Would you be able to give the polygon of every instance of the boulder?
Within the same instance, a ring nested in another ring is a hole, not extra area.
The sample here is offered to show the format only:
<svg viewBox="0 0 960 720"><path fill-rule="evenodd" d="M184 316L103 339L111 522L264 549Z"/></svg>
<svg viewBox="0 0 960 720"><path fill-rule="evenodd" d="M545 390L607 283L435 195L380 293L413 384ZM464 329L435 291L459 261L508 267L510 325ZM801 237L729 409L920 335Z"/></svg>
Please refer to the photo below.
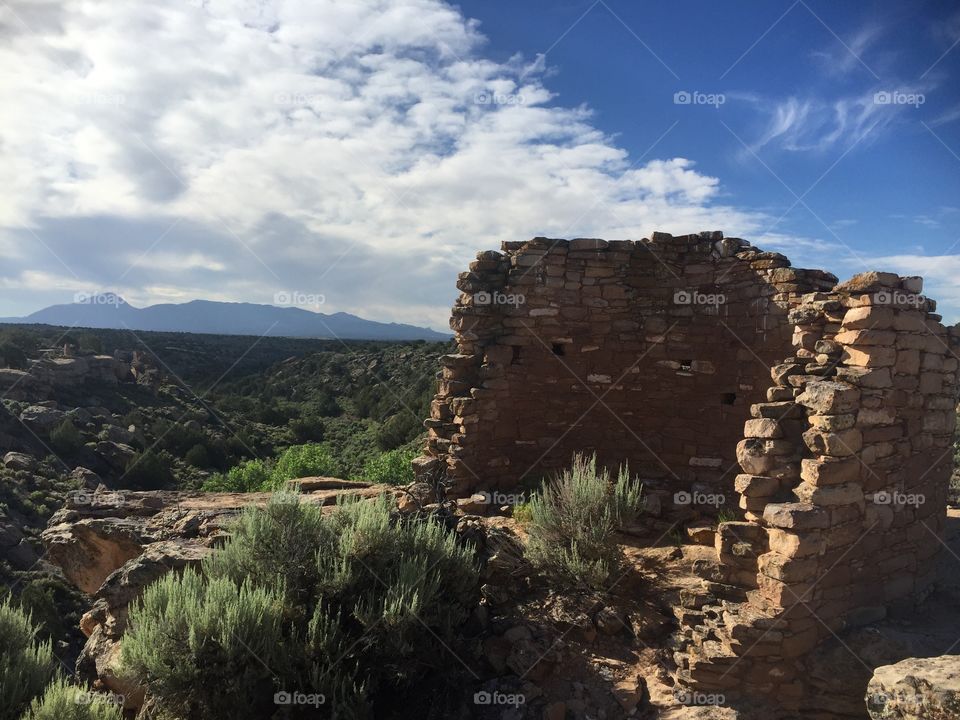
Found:
<svg viewBox="0 0 960 720"><path fill-rule="evenodd" d="M873 720L954 720L960 717L960 657L954 654L930 658L909 658L892 665L881 666L876 668L867 688L866 700L867 710Z"/></svg>
<svg viewBox="0 0 960 720"><path fill-rule="evenodd" d="M31 471L36 467L36 460L31 456L24 453L16 452L7 452L3 459L4 467L12 470Z"/></svg>
<svg viewBox="0 0 960 720"><path fill-rule="evenodd" d="M55 408L44 407L39 405L31 405L22 411L19 419L23 422L32 430L43 433L48 433L63 421L65 417L65 413Z"/></svg>

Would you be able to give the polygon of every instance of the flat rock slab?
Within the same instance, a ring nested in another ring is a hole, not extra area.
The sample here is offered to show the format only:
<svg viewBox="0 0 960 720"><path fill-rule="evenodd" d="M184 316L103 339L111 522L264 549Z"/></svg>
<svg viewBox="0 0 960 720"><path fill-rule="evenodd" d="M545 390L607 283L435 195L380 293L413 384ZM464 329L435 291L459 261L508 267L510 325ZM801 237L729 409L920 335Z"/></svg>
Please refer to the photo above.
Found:
<svg viewBox="0 0 960 720"><path fill-rule="evenodd" d="M960 655L945 655L931 658L909 658L895 664L877 667L868 686L866 700L868 712L873 720L953 720L960 717Z"/></svg>

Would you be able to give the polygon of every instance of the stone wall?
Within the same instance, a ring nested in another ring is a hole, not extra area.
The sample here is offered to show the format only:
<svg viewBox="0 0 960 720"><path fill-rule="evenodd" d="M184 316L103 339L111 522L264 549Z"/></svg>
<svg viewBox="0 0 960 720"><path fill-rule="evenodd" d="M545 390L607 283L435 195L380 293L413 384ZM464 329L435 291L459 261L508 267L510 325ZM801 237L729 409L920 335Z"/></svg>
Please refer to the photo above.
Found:
<svg viewBox="0 0 960 720"><path fill-rule="evenodd" d="M610 242L588 239L505 243L501 252L483 252L458 281L461 294L452 312L459 352L444 357L425 453L413 463L420 479L446 477L456 495L491 488L506 488L567 465L573 452L596 452L602 464L629 463L650 492L675 504L710 493L738 499L744 520L720 523L716 535L716 562L702 564L703 588L681 594L676 641L676 681L699 691L722 693L729 700L776 695L779 705L819 717L815 692L806 692L804 656L832 634L881 619L892 609L914 607L931 591L944 523L958 391L958 328L944 328L934 302L922 296L922 279L870 271L837 286L835 277L819 270L792 270L786 258L714 232L676 238L657 232L651 240Z"/></svg>
<svg viewBox="0 0 960 720"><path fill-rule="evenodd" d="M773 368L767 401L753 405L737 452L743 471L735 480L747 521L722 524L717 535L718 566L709 569L704 593L690 597L678 616L683 624L677 658L680 681L700 689L716 689L729 696L775 693L785 705L802 709L815 698L804 690L802 656L825 639L850 628L881 619L893 608L912 608L931 592L944 523L957 399L957 330L943 328L933 302L921 296L922 280L883 273L864 273L826 293L810 293L790 314L796 358Z"/></svg>
<svg viewBox="0 0 960 720"><path fill-rule="evenodd" d="M736 469L735 447L751 405L764 399L770 368L789 354L792 329L786 315L804 293L832 288L837 278L821 271L796 270L783 255L757 250L744 241L714 233L677 237L655 232L652 241L536 240L504 244L501 252L483 252L459 278L460 295L452 312L459 352L445 357L438 392L432 406L426 455L416 462L421 478L441 470L454 482L454 494L512 486L569 464L573 452L596 452L602 464L625 462L668 497L679 491L693 497L721 488L732 488Z"/></svg>

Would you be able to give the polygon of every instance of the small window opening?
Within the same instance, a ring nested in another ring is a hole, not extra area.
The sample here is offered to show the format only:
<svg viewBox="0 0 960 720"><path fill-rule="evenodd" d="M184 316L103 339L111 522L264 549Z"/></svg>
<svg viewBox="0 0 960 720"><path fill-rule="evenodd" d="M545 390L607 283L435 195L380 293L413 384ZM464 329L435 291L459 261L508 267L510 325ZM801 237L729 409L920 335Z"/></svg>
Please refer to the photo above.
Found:
<svg viewBox="0 0 960 720"><path fill-rule="evenodd" d="M560 343L553 343L552 346L552 351L554 355L559 356L565 356L565 348L564 344Z"/></svg>
<svg viewBox="0 0 960 720"><path fill-rule="evenodd" d="M516 364L520 360L521 356L521 346L512 346L512 358L511 363Z"/></svg>
<svg viewBox="0 0 960 720"><path fill-rule="evenodd" d="M729 393L721 393L721 404L728 405L734 405L737 397L736 393L731 392Z"/></svg>
<svg viewBox="0 0 960 720"><path fill-rule="evenodd" d="M679 360L680 366L679 370L684 371L692 371L692 359L687 359L685 360Z"/></svg>

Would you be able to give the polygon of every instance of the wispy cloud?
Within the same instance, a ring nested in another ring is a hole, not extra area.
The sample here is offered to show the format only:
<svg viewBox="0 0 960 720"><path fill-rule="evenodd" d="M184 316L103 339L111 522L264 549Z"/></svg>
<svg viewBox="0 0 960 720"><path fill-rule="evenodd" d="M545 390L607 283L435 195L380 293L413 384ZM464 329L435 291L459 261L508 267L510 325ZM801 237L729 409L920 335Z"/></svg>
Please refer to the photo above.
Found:
<svg viewBox="0 0 960 720"><path fill-rule="evenodd" d="M865 66L867 51L873 48L884 32L884 28L879 24L870 24L861 28L851 37L840 42L835 41L821 49L813 51L811 55L821 66L824 72L830 75L845 75L855 71L865 73L869 72Z"/></svg>

